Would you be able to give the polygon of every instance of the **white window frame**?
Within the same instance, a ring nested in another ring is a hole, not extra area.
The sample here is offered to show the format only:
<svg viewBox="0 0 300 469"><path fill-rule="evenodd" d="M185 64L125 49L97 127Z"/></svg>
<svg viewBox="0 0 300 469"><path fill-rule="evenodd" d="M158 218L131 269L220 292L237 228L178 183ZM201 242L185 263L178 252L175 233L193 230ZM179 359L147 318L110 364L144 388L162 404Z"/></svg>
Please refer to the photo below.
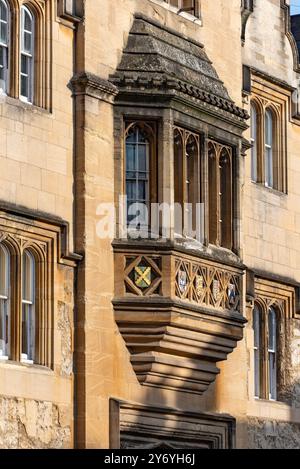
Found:
<svg viewBox="0 0 300 469"><path fill-rule="evenodd" d="M5 349L0 349L0 361L8 360L10 355L11 336L10 335L11 326L10 303L10 253L6 247L2 244L0 244L0 249L4 258L4 285L0 285L0 309L4 308L3 309L3 317L0 316L0 320L2 323L2 330L6 330L8 337L3 337L8 345L8 349L5 345Z"/></svg>
<svg viewBox="0 0 300 469"><path fill-rule="evenodd" d="M270 188L274 188L274 158L273 137L274 132L273 130L274 122L274 118L273 113L270 109L266 109L265 114L265 186Z"/></svg>
<svg viewBox="0 0 300 469"><path fill-rule="evenodd" d="M272 402L277 400L277 330L278 324L276 311L270 306L268 313L268 366L269 386L268 384L269 392L269 398ZM270 316L272 316L272 329L270 326ZM273 368L271 370L271 363L273 364ZM272 332L272 337L270 336ZM272 342L273 348L271 345Z"/></svg>
<svg viewBox="0 0 300 469"><path fill-rule="evenodd" d="M251 152L251 179L253 182L257 182L258 178L258 123L258 116L257 109L255 105L256 104L251 103L251 134L250 141L252 145Z"/></svg>
<svg viewBox="0 0 300 469"><path fill-rule="evenodd" d="M29 250L24 250L22 257L22 339L24 332L23 327L26 327L26 337L27 349L25 352L24 348L23 339L22 342L21 363L34 364L35 358L35 342L36 330L35 309L36 287L36 264L35 259L33 255ZM30 297L26 298L24 296L24 284L29 281L30 288ZM29 259L29 269L25 273L24 264L24 255ZM33 338L32 340L31 333L33 330ZM30 344L32 344L32 350L30 350ZM24 320L24 316L25 316L27 320Z"/></svg>
<svg viewBox="0 0 300 469"><path fill-rule="evenodd" d="M255 304L253 312L253 322L254 344L253 348L254 352L254 396L257 400L261 398L261 355L262 351L261 349L262 345L261 341L262 329L261 331L262 323L262 314L260 308Z"/></svg>
<svg viewBox="0 0 300 469"><path fill-rule="evenodd" d="M196 3L199 0L195 0L195 5L196 9L197 16L196 16L191 12L186 11L182 10L183 7L182 0L178 0L178 4L182 6L181 7L177 7L173 5L170 4L170 0L150 0L151 2L161 6L195 23L201 26L202 24L201 18L200 15L200 6L198 6L198 2L196 5Z"/></svg>
<svg viewBox="0 0 300 469"><path fill-rule="evenodd" d="M34 97L34 79L35 43L35 20L34 16L30 10L25 4L21 8L20 34L20 99L25 102L32 104ZM24 42L25 32L31 34L31 51L26 51L24 46ZM22 95L22 77L27 77L28 81L28 96ZM25 12L30 16L32 24L32 31L25 30ZM22 73L22 58L25 57L29 62L28 70L28 74Z"/></svg>
<svg viewBox="0 0 300 469"><path fill-rule="evenodd" d="M0 84L0 94L2 93L6 94L8 93L9 85L9 64L10 42L10 16L11 18L9 3L5 0L0 0L0 3L4 5L6 9L7 13L7 21L2 20L0 16L0 23L6 24L7 26L7 35L6 42L2 42L0 36L0 47L3 51L4 62L3 66L4 72L4 87L1 86L1 81Z"/></svg>

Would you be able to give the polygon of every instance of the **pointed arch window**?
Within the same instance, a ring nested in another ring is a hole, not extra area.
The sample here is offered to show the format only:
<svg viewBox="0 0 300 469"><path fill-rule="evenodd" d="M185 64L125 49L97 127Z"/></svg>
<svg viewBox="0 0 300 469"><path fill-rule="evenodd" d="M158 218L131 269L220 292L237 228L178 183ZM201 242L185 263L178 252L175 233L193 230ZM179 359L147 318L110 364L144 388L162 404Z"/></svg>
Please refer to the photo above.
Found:
<svg viewBox="0 0 300 469"><path fill-rule="evenodd" d="M126 158L126 179L125 183L126 187L127 205L127 224L129 227L136 228L140 230L148 230L150 224L151 202L156 201L156 128L154 123L138 122L127 124L125 136Z"/></svg>
<svg viewBox="0 0 300 469"><path fill-rule="evenodd" d="M7 248L2 244L0 244L0 360L7 359L10 357L11 330L10 326L10 259L10 254Z"/></svg>
<svg viewBox="0 0 300 469"><path fill-rule="evenodd" d="M275 309L270 306L268 314L268 347L269 383L269 397L272 401L277 399L277 315Z"/></svg>
<svg viewBox="0 0 300 469"><path fill-rule="evenodd" d="M266 187L282 192L286 192L286 168L284 136L284 124L283 117L284 109L277 105L255 97L251 103L251 134L250 138L252 146L251 151L251 177L252 181L262 184Z"/></svg>
<svg viewBox="0 0 300 469"><path fill-rule="evenodd" d="M262 371L262 315L261 310L256 304L253 311L253 320L254 342L254 377L255 397L259 398L261 395Z"/></svg>
<svg viewBox="0 0 300 469"><path fill-rule="evenodd" d="M254 394L256 398L275 400L277 399L277 394L278 382L277 377L278 355L278 311L272 306L269 307L265 306L264 308L259 305L255 304L252 321L254 336Z"/></svg>
<svg viewBox="0 0 300 469"><path fill-rule="evenodd" d="M7 93L8 89L9 71L9 56L10 34L10 13L9 6L6 0L0 0L0 92Z"/></svg>
<svg viewBox="0 0 300 469"><path fill-rule="evenodd" d="M268 108L265 113L265 186L273 188L274 186L274 131L273 133L274 125L274 121L273 112Z"/></svg>
<svg viewBox="0 0 300 469"><path fill-rule="evenodd" d="M251 175L252 181L257 182L258 178L258 160L257 162L258 154L258 114L256 105L253 103L251 103L251 142L252 146L251 151Z"/></svg>
<svg viewBox="0 0 300 469"><path fill-rule="evenodd" d="M23 5L21 8L21 16L20 23L21 27L20 34L21 38L20 51L20 96L22 100L31 103L33 102L34 84L34 63L35 57L34 50L35 22L33 14L28 7Z"/></svg>
<svg viewBox="0 0 300 469"><path fill-rule="evenodd" d="M200 139L199 135L176 126L174 129L174 201L177 206L175 216L175 230L177 234L191 237L195 237L197 226L198 207L201 201L201 172L200 149Z"/></svg>
<svg viewBox="0 0 300 469"><path fill-rule="evenodd" d="M30 363L34 363L36 358L36 283L36 264L34 256L29 250L25 250L22 257L22 347L21 358L23 362Z"/></svg>
<svg viewBox="0 0 300 469"><path fill-rule="evenodd" d="M208 146L208 156L209 162L208 166L209 172L209 239L211 244L223 247L231 250L233 248L232 225L232 206L233 202L232 197L232 149L216 142L209 141Z"/></svg>

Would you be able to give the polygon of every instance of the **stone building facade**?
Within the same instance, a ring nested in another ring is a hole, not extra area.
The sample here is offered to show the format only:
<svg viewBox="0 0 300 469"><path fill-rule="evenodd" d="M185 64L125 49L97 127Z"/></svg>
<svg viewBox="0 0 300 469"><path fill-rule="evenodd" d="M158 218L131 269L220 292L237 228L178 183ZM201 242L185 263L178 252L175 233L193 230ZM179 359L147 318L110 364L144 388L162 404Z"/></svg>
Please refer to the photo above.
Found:
<svg viewBox="0 0 300 469"><path fill-rule="evenodd" d="M300 316L299 297L300 275L300 135L298 26L296 17L291 23L289 0L63 0L0 0L0 448L300 448ZM136 226L131 206L122 203L125 195L130 203L153 209L146 215L141 208Z"/></svg>

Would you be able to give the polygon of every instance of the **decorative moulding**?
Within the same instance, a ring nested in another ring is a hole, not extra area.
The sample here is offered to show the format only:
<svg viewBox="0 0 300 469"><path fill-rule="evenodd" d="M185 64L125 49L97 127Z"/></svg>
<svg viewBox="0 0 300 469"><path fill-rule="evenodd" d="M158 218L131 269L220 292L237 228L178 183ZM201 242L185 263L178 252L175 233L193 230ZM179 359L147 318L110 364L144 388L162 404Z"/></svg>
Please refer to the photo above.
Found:
<svg viewBox="0 0 300 469"><path fill-rule="evenodd" d="M153 99L156 94L163 95L164 99L184 99L194 106L205 104L216 113L225 112L234 120L245 125L245 120L249 118L248 112L234 104L223 83L218 76L216 71L206 54L203 45L141 14L136 14L132 28L130 32L127 45L124 50L121 61L115 73L110 76L110 81L117 86L120 92L120 99L126 96L147 96Z"/></svg>
<svg viewBox="0 0 300 469"><path fill-rule="evenodd" d="M74 75L69 84L69 87L73 93L74 96L85 95L113 104L114 99L118 92L118 89L112 83L93 74L88 72L81 72L75 75Z"/></svg>
<svg viewBox="0 0 300 469"><path fill-rule="evenodd" d="M164 407L148 406L111 399L110 404L110 449L187 449L233 449L235 445L236 422L234 418L226 414L221 414L194 412L188 412Z"/></svg>

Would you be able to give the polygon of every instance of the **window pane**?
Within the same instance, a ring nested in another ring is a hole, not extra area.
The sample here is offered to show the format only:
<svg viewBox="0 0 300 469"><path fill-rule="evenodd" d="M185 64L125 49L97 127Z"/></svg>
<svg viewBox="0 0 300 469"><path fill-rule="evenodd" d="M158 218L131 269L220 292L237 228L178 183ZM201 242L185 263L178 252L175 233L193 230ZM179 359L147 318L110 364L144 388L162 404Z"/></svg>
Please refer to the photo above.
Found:
<svg viewBox="0 0 300 469"><path fill-rule="evenodd" d="M2 0L0 0L0 21L7 22L8 20L8 8L6 4L7 3Z"/></svg>
<svg viewBox="0 0 300 469"><path fill-rule="evenodd" d="M146 133L139 126L135 126L130 131L126 139L126 193L128 201L127 214L127 220L129 221L136 216L133 215L134 209L132 205L136 202L144 203L148 208L149 202L149 166L150 150L149 152L150 145ZM128 215L128 208L131 206L131 216ZM143 210L143 218L147 218L147 217ZM135 215L140 217L140 211Z"/></svg>
<svg viewBox="0 0 300 469"><path fill-rule="evenodd" d="M149 158L148 151L148 145L138 145L138 149L137 147L138 153L137 152L138 158L138 170L141 171L148 171L148 162Z"/></svg>
<svg viewBox="0 0 300 469"><path fill-rule="evenodd" d="M27 9L28 8L23 8L24 14L24 30L30 32L34 31L33 30L33 23L31 15Z"/></svg>
<svg viewBox="0 0 300 469"><path fill-rule="evenodd" d="M25 32L24 35L24 48L23 52L27 52L29 54L33 53L32 52L32 34L30 33Z"/></svg>
<svg viewBox="0 0 300 469"><path fill-rule="evenodd" d="M21 77L21 96L29 98L28 97L28 81L28 77L22 76Z"/></svg>
<svg viewBox="0 0 300 469"><path fill-rule="evenodd" d="M129 144L127 144L126 147L126 167L127 171L136 171L135 152L135 145Z"/></svg>
<svg viewBox="0 0 300 469"><path fill-rule="evenodd" d="M27 360L34 361L35 357L35 318L34 309L33 305L23 304L22 307L22 359Z"/></svg>
<svg viewBox="0 0 300 469"><path fill-rule="evenodd" d="M31 253L25 251L23 255L23 259L22 274L23 278L22 285L22 299L29 302L34 303L35 295L34 289L35 281L35 264L34 259Z"/></svg>
<svg viewBox="0 0 300 469"><path fill-rule="evenodd" d="M23 55L21 57L21 73L27 75L29 74L29 64L30 60L27 56Z"/></svg>
<svg viewBox="0 0 300 469"><path fill-rule="evenodd" d="M1 296L7 297L8 296L9 270L9 255L7 251L4 247L0 245L0 296Z"/></svg>
<svg viewBox="0 0 300 469"><path fill-rule="evenodd" d="M2 44L7 45L8 43L8 24L3 22L0 22L0 41Z"/></svg>
<svg viewBox="0 0 300 469"><path fill-rule="evenodd" d="M269 353L269 373L270 381L269 385L270 389L270 399L276 400L277 398L277 385L276 358L276 354L274 353Z"/></svg>

